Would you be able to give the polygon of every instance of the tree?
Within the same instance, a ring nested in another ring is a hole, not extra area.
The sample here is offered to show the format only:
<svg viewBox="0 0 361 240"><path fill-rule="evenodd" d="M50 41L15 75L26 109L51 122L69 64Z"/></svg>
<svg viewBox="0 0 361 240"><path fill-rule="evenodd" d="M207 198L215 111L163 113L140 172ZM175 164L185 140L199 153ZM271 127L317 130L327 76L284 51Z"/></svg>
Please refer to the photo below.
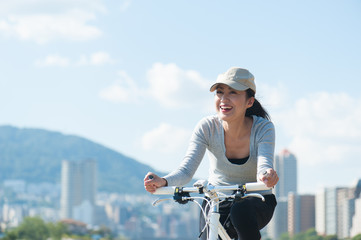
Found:
<svg viewBox="0 0 361 240"><path fill-rule="evenodd" d="M290 238L288 233L286 232L284 233L282 233L280 237L280 240L289 240L292 238Z"/></svg>
<svg viewBox="0 0 361 240"><path fill-rule="evenodd" d="M361 240L361 234L359 234L355 236L351 239L354 240Z"/></svg>
<svg viewBox="0 0 361 240"><path fill-rule="evenodd" d="M17 240L17 234L15 232L11 231L10 232L6 232L6 236L1 239L3 240Z"/></svg>
<svg viewBox="0 0 361 240"><path fill-rule="evenodd" d="M337 235L329 235L324 238L326 240L338 240Z"/></svg>
<svg viewBox="0 0 361 240"><path fill-rule="evenodd" d="M325 239L321 236L315 235L317 236L311 236L305 239L310 240L323 240Z"/></svg>
<svg viewBox="0 0 361 240"><path fill-rule="evenodd" d="M9 239L10 240L14 239L33 240L47 240L50 235L48 229L46 225L42 219L37 217L25 217L23 221L18 227L6 234L6 235L5 239Z"/></svg>
<svg viewBox="0 0 361 240"><path fill-rule="evenodd" d="M309 229L305 232L305 233L306 238L315 237L313 236L318 236L316 231L315 228L311 228Z"/></svg>
<svg viewBox="0 0 361 240"><path fill-rule="evenodd" d="M57 222L59 223L48 223L47 225L51 239L54 240L61 240L62 236L67 233L67 227L61 222Z"/></svg>
<svg viewBox="0 0 361 240"><path fill-rule="evenodd" d="M45 223L41 218L37 217L26 217L22 223L16 228L10 231L5 233L5 237L2 238L2 240L15 240L19 239L26 240L45 240L49 239L54 240L61 240L62 236L66 234L67 232L66 226L62 222L54 223Z"/></svg>

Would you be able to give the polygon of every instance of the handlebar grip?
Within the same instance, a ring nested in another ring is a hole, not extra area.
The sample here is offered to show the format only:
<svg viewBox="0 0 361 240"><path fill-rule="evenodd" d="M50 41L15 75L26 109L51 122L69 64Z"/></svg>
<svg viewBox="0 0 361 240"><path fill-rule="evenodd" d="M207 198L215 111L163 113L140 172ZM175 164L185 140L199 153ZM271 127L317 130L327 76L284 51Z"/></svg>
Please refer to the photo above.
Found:
<svg viewBox="0 0 361 240"><path fill-rule="evenodd" d="M271 188L266 186L263 182L254 182L252 183L246 183L245 186L247 191L262 191L271 189Z"/></svg>
<svg viewBox="0 0 361 240"><path fill-rule="evenodd" d="M156 195L173 195L175 191L175 187L160 187L162 188L157 188L155 192L151 194Z"/></svg>

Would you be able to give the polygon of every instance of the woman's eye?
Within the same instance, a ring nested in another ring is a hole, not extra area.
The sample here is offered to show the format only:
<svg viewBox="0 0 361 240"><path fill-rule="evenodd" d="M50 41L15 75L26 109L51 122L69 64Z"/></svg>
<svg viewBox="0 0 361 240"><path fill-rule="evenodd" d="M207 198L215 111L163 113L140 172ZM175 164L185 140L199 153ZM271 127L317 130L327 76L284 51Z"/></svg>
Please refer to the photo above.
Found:
<svg viewBox="0 0 361 240"><path fill-rule="evenodd" d="M237 92L233 91L231 91L230 94L237 94Z"/></svg>
<svg viewBox="0 0 361 240"><path fill-rule="evenodd" d="M223 92L218 90L217 89L216 94L223 94Z"/></svg>

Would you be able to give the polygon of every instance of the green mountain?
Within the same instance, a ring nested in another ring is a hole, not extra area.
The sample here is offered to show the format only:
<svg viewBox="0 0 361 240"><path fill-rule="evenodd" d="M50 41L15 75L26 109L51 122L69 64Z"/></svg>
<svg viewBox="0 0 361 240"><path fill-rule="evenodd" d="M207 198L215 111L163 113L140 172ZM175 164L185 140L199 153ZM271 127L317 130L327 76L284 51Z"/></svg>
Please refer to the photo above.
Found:
<svg viewBox="0 0 361 240"><path fill-rule="evenodd" d="M97 161L98 175L98 190L101 191L127 193L144 193L143 180L145 174L149 171L158 172L150 167L120 153L84 138L72 135L65 135L61 133L39 129L22 128L18 128L10 126L0 126L0 181L7 179L22 179L30 183L46 182L59 183L61 174L61 164L63 160L78 161L89 159L93 159Z"/></svg>

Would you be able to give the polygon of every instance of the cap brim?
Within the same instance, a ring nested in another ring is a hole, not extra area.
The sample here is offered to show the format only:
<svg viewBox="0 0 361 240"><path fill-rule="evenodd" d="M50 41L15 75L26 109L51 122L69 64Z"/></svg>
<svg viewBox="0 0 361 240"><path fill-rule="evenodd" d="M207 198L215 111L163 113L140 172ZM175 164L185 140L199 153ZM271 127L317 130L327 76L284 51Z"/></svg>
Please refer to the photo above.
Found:
<svg viewBox="0 0 361 240"><path fill-rule="evenodd" d="M244 85L237 82L216 82L218 83L213 84L210 89L210 92L212 92L216 90L218 85L220 84L224 84L234 89L239 91L243 91L249 89L250 87Z"/></svg>

